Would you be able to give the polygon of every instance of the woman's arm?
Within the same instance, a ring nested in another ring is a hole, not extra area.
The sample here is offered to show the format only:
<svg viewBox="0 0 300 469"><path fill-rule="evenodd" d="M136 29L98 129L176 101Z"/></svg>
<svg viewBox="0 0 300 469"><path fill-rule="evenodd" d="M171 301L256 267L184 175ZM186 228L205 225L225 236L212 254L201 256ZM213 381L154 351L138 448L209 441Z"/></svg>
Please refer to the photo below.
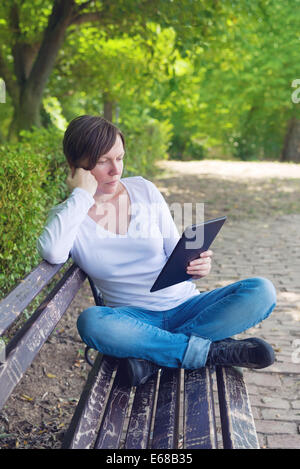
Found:
<svg viewBox="0 0 300 469"><path fill-rule="evenodd" d="M67 200L50 210L46 224L42 233L37 241L37 249L42 258L53 264L64 263L68 258L76 237L79 227L83 221L91 207L95 203L93 196L97 188L97 182L93 176L81 172L90 173L90 172L79 168L73 177L69 176L68 181L69 188L73 190Z"/></svg>

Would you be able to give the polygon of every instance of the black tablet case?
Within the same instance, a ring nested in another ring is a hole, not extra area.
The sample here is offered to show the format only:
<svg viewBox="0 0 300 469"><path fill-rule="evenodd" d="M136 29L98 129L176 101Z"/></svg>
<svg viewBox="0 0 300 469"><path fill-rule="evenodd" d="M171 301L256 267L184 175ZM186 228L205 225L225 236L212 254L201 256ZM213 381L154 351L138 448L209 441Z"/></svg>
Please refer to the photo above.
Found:
<svg viewBox="0 0 300 469"><path fill-rule="evenodd" d="M191 261L199 257L202 252L207 251L224 223L227 217L225 216L190 226L186 228L162 270L150 290L152 292L165 288L190 279L192 275L186 273L186 268ZM186 243L192 243L196 241L197 231L199 236L199 230L203 230L203 224L204 226L204 234L202 231L203 245L200 247L186 249Z"/></svg>

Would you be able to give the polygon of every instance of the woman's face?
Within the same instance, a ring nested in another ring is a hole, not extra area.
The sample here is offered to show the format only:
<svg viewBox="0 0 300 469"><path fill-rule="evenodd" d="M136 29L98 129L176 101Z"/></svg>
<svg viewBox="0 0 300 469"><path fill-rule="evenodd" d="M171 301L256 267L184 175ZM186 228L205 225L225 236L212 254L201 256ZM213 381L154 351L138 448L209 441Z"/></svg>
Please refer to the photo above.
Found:
<svg viewBox="0 0 300 469"><path fill-rule="evenodd" d="M91 170L91 174L95 177L98 183L98 188L96 194L114 194L119 186L119 181L122 175L123 169L123 159L125 153L121 137L117 135L116 141L110 151L100 157L95 167ZM84 167L84 163L83 161L82 167Z"/></svg>

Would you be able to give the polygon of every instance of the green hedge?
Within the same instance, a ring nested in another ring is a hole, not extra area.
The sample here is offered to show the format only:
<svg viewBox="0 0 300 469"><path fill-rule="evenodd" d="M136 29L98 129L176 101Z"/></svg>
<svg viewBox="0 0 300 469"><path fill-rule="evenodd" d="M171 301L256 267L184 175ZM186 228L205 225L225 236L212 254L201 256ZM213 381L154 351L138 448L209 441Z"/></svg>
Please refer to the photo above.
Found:
<svg viewBox="0 0 300 469"><path fill-rule="evenodd" d="M62 143L63 133L54 127L44 129L37 129L32 132L23 132L19 144L5 144L0 146L0 229L1 234L0 253L0 284L1 298L5 296L14 286L42 260L36 250L36 241L42 230L50 208L56 205L65 199L69 193L66 183L66 179L69 169L62 151ZM168 124L158 122L145 115L135 124L128 119L121 125L127 141L127 154L123 176L141 175L147 177L155 174L155 161L167 157L166 152L170 135L170 130Z"/></svg>
<svg viewBox="0 0 300 469"><path fill-rule="evenodd" d="M61 177L65 173L66 165L59 144L62 135L55 128L48 131L42 129L31 134L23 132L20 144L0 145L0 229L1 233L0 256L0 278L1 296L5 295L15 284L20 279L41 261L36 249L36 240L44 225L48 210L66 196L66 186Z"/></svg>

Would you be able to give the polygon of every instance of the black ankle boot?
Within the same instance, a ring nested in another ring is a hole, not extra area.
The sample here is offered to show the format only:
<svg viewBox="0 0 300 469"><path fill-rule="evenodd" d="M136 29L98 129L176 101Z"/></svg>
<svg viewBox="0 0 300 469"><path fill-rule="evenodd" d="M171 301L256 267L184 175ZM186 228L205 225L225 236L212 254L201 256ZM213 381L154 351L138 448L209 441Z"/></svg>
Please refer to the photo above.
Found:
<svg viewBox="0 0 300 469"><path fill-rule="evenodd" d="M137 386L144 383L155 373L159 370L159 366L149 361L143 359L131 358L127 358L124 362L124 379L126 379L127 383L133 386Z"/></svg>
<svg viewBox="0 0 300 469"><path fill-rule="evenodd" d="M273 364L275 359L273 348L265 341L259 338L250 338L248 339L239 340L231 339L226 339L215 342L211 344L206 363L206 366L213 366L217 365L226 366L235 366L258 369L267 367Z"/></svg>

